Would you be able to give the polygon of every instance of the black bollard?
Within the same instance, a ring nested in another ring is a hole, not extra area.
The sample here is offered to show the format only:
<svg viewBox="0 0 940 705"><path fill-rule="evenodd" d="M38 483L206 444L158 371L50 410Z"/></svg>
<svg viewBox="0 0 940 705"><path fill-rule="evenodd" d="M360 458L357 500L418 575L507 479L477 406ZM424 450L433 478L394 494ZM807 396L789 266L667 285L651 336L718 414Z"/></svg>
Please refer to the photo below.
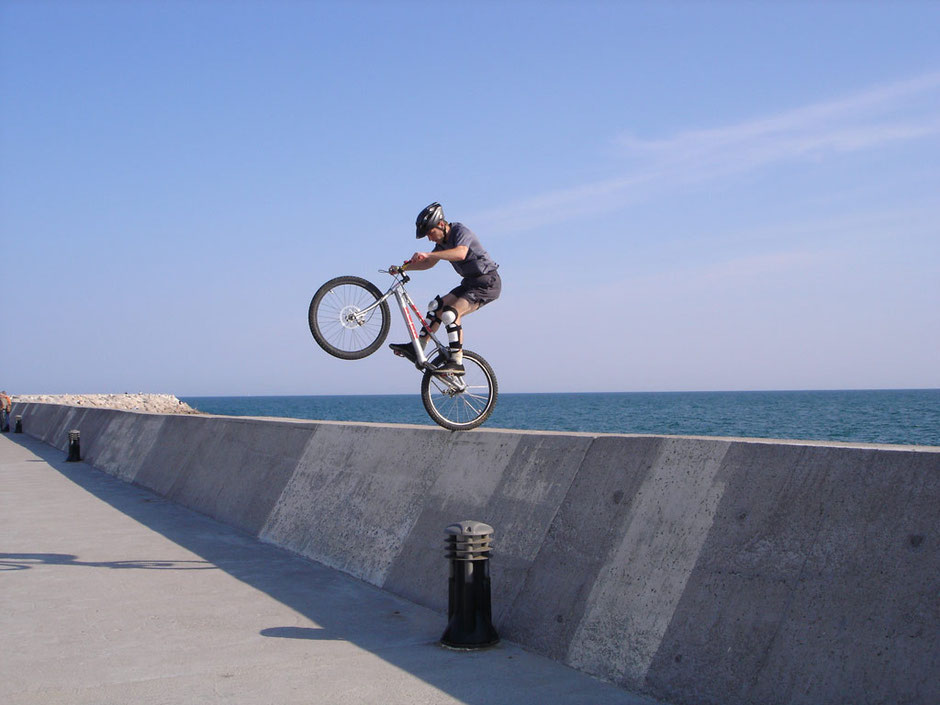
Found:
<svg viewBox="0 0 940 705"><path fill-rule="evenodd" d="M461 649L476 649L491 646L499 642L499 637L491 621L491 599L489 565L490 544L493 531L491 526L475 521L463 521L446 527L447 557L450 561L448 612L448 624L441 639L443 646Z"/></svg>
<svg viewBox="0 0 940 705"><path fill-rule="evenodd" d="M15 422L14 433L23 433L22 426L22 416L18 414L15 418Z"/></svg>
<svg viewBox="0 0 940 705"><path fill-rule="evenodd" d="M80 446L80 430L71 430L69 433L69 441L67 462L77 462L81 461Z"/></svg>

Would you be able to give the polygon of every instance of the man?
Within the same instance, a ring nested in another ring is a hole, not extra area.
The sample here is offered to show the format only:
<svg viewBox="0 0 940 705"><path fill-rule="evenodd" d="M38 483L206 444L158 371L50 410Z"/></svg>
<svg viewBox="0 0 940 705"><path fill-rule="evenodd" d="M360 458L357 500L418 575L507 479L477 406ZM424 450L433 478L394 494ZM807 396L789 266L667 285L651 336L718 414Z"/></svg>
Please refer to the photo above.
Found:
<svg viewBox="0 0 940 705"><path fill-rule="evenodd" d="M12 410L12 401L5 391L0 391L0 431L5 432L9 432L9 415Z"/></svg>
<svg viewBox="0 0 940 705"><path fill-rule="evenodd" d="M501 291L501 280L497 270L498 266L483 248L475 234L463 224L446 222L441 204L436 202L423 209L416 218L416 238L426 237L436 245L431 252L414 252L408 265L409 271L430 269L440 261L448 261L462 278L461 284L442 297L437 296L429 305L426 322L433 333L443 324L447 332L450 359L435 372L439 374L464 374L462 355L463 345L462 318L498 298ZM415 362L413 345L409 342L388 345L397 354ZM424 347L428 341L427 333L422 327L418 342Z"/></svg>

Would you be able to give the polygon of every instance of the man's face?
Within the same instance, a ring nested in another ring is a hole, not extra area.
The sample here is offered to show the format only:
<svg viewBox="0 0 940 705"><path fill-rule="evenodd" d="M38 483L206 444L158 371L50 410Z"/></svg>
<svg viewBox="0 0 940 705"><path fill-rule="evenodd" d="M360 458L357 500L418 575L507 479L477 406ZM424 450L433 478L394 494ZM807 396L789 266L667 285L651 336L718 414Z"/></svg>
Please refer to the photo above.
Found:
<svg viewBox="0 0 940 705"><path fill-rule="evenodd" d="M435 244L439 244L444 238L444 233L441 224L439 224L428 230L427 235L428 239L435 243Z"/></svg>

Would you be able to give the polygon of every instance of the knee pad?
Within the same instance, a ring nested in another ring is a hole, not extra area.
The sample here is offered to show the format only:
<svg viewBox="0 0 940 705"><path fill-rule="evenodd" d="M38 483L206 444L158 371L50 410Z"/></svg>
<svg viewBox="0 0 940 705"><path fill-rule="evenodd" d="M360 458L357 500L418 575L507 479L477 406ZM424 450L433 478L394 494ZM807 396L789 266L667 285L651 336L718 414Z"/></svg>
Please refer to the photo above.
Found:
<svg viewBox="0 0 940 705"><path fill-rule="evenodd" d="M428 307L426 325L430 326L436 323L440 324L442 320L440 317L439 312L443 306L443 301L439 295L427 305ZM421 334L426 336L426 332L422 329Z"/></svg>
<svg viewBox="0 0 940 705"><path fill-rule="evenodd" d="M445 307L443 312L441 318L445 325L448 337L449 348L453 351L459 351L463 348L460 339L460 333L463 327L456 323L457 317L457 311L451 307Z"/></svg>
<svg viewBox="0 0 940 705"><path fill-rule="evenodd" d="M438 319L446 326L453 324L457 319L458 315L457 311L452 307L448 306L443 308L443 310Z"/></svg>

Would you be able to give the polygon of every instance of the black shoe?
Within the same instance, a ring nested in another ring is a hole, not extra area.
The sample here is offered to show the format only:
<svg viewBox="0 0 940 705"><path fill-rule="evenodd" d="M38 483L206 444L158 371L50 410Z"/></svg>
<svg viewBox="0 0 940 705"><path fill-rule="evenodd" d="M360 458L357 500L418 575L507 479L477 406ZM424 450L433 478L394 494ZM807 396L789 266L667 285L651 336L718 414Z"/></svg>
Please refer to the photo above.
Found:
<svg viewBox="0 0 940 705"><path fill-rule="evenodd" d="M465 373L464 366L453 361L454 360L450 360L441 366L433 370L434 374L445 375L443 374L464 375Z"/></svg>
<svg viewBox="0 0 940 705"><path fill-rule="evenodd" d="M404 357L413 363L416 363L416 357L413 344L409 341L408 343L398 344L393 343L388 346L396 355Z"/></svg>

